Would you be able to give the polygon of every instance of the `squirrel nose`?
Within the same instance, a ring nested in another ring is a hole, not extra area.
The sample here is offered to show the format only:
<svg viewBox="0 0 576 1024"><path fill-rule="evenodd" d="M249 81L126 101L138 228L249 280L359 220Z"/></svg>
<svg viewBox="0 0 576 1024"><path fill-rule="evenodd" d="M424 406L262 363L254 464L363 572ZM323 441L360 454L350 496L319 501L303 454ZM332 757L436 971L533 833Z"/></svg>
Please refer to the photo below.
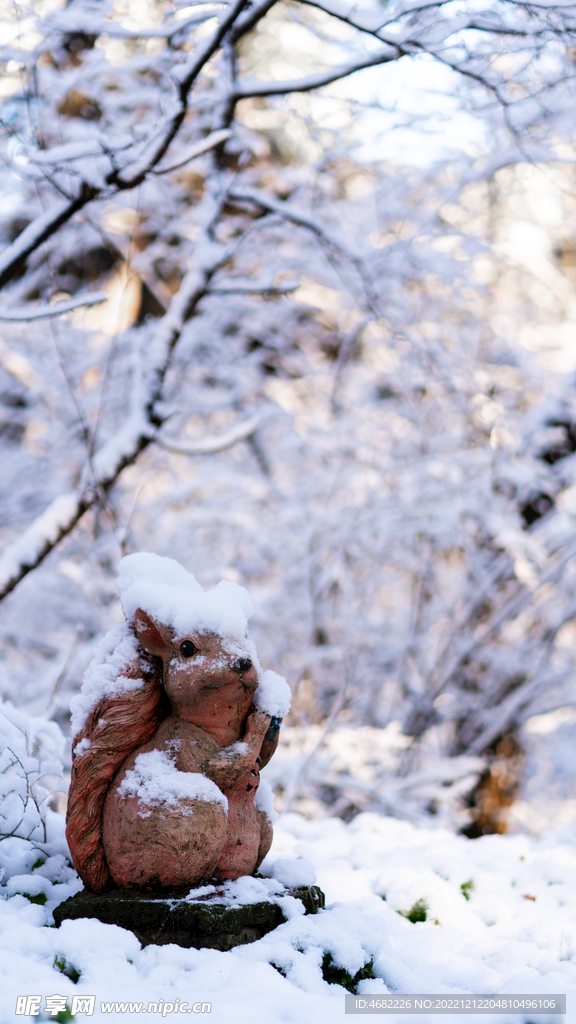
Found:
<svg viewBox="0 0 576 1024"><path fill-rule="evenodd" d="M233 671L242 673L250 670L252 666L252 661L248 658L240 658L231 666Z"/></svg>

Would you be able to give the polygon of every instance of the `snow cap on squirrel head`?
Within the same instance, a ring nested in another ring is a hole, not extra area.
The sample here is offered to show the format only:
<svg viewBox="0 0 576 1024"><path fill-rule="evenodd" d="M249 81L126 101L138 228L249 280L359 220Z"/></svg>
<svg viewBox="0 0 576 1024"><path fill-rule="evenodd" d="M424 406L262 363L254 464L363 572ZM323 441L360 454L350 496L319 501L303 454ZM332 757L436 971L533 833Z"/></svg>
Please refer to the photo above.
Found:
<svg viewBox="0 0 576 1024"><path fill-rule="evenodd" d="M120 560L116 586L125 616L132 623L136 611L139 607L157 622L173 628L177 638L196 633L212 633L235 640L242 640L246 637L248 620L255 610L246 589L229 581L221 581L211 590L205 591L192 574L188 572L175 560L150 553L142 552L126 556Z"/></svg>

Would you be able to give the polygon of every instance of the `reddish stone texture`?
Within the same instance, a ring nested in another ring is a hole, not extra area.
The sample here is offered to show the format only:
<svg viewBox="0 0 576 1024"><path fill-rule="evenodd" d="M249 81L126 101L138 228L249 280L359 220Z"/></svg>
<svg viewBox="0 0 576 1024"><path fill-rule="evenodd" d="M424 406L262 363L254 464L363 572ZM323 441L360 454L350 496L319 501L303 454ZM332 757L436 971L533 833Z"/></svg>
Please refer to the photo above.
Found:
<svg viewBox="0 0 576 1024"><path fill-rule="evenodd" d="M277 734L269 733L270 717L251 706L257 683L257 672L247 657L231 656L218 635L204 634L175 638L171 630L137 609L134 627L143 652L142 660L121 674L144 679L144 687L99 702L75 742L90 739L90 745L80 756L74 757L67 823L68 842L77 871L87 886L97 892L111 886L150 889L197 885L214 877L224 880L254 873L270 847L273 832L268 818L254 806L260 771L277 747ZM123 796L118 790L139 754L155 750L167 752L179 771L202 774L215 783L228 800L228 813L221 803L187 799L174 806L143 807L136 796ZM190 650L185 641L195 645L193 656L185 657Z"/></svg>

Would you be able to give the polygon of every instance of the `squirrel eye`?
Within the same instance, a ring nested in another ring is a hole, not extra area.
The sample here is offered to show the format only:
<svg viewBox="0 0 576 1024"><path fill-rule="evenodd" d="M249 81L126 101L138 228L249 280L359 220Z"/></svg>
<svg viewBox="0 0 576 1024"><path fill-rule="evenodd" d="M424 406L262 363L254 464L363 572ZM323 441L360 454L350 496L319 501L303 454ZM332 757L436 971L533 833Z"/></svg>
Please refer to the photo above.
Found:
<svg viewBox="0 0 576 1024"><path fill-rule="evenodd" d="M197 649L196 645L190 640L185 640L180 646L180 652L184 658L189 658L193 656Z"/></svg>

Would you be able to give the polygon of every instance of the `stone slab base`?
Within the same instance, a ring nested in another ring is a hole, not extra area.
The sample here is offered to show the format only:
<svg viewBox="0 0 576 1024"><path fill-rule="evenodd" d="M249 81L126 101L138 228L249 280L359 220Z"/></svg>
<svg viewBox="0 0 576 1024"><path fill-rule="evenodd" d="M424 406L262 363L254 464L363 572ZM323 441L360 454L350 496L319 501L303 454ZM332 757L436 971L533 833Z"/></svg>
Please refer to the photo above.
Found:
<svg viewBox="0 0 576 1024"><path fill-rule="evenodd" d="M57 927L66 919L93 918L131 930L143 945L174 943L187 948L211 948L225 951L242 944L254 942L286 920L279 905L266 901L235 906L228 905L218 893L202 896L191 902L180 896L169 897L164 893L144 893L132 890L116 890L102 895L83 890L57 906L53 913ZM324 895L317 885L289 890L285 893L303 901L306 915L324 907Z"/></svg>

